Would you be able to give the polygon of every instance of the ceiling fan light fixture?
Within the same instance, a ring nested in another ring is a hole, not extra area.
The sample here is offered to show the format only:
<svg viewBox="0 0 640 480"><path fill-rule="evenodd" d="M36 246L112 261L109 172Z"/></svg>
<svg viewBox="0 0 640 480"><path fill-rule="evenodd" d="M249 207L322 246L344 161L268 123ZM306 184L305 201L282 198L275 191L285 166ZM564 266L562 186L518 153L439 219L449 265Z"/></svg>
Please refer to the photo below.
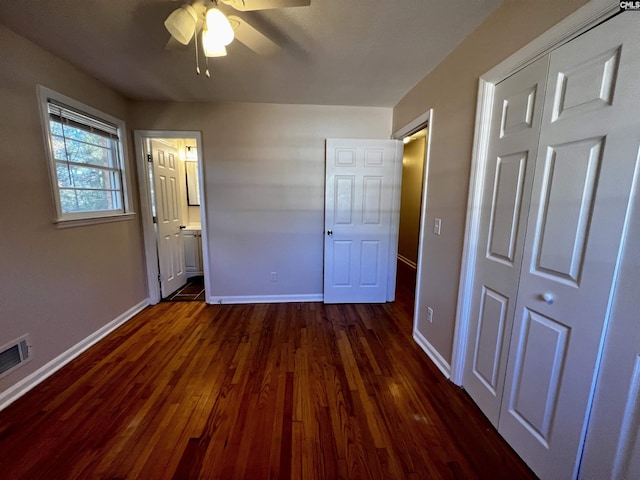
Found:
<svg viewBox="0 0 640 480"><path fill-rule="evenodd" d="M197 20L197 14L194 8L189 5L184 5L172 12L167 18L164 23L165 27L176 40L184 45L189 43L195 32Z"/></svg>
<svg viewBox="0 0 640 480"><path fill-rule="evenodd" d="M206 14L206 30L208 31L207 36L212 45L225 46L229 44L233 41L234 37L233 29L229 21L223 13L218 8L210 8ZM203 36L203 43L204 41L204 34Z"/></svg>
<svg viewBox="0 0 640 480"><path fill-rule="evenodd" d="M207 29L203 29L202 36L202 44L205 56L210 57L222 57L227 55L227 52L225 46L218 43L216 43L215 39L210 33Z"/></svg>

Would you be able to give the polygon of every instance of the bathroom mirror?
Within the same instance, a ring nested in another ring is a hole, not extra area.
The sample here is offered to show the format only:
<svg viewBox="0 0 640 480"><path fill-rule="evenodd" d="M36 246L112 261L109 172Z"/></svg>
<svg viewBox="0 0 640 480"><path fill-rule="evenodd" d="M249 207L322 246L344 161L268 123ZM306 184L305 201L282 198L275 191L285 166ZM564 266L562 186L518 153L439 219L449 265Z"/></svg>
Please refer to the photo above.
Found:
<svg viewBox="0 0 640 480"><path fill-rule="evenodd" d="M187 193L187 204L190 206L200 206L199 184L198 175L198 166L197 162L187 161L185 164L186 173Z"/></svg>

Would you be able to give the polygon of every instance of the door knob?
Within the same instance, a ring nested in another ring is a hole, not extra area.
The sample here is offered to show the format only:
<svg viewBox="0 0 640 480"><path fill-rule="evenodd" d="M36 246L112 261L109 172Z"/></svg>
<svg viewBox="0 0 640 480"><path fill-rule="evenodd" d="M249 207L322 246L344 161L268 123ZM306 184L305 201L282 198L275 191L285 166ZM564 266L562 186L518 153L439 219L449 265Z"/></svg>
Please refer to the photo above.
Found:
<svg viewBox="0 0 640 480"><path fill-rule="evenodd" d="M328 236L332 236L333 235L333 231L332 230L328 230L327 233Z"/></svg>
<svg viewBox="0 0 640 480"><path fill-rule="evenodd" d="M186 226L184 225L180 225L179 228L180 229L182 230L186 228Z"/></svg>
<svg viewBox="0 0 640 480"><path fill-rule="evenodd" d="M541 299L546 303L549 305L551 305L553 304L555 299L553 295L552 294L547 292L548 293L545 293L541 294Z"/></svg>

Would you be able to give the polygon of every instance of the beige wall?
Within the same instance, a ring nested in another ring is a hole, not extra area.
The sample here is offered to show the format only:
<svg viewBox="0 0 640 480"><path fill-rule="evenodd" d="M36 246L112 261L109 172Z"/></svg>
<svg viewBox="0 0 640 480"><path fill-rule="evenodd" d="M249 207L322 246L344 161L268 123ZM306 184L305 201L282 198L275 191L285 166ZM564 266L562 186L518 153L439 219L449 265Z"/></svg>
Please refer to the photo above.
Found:
<svg viewBox="0 0 640 480"><path fill-rule="evenodd" d="M422 303L418 305L419 317L418 329L446 361L450 363L464 233L478 82L480 76L538 36L586 2L587 0L539 1L507 0L424 79L415 86L394 108L393 131L396 131L429 109L434 108L431 136L426 225L431 225L435 217L442 218L441 236L427 234L423 247ZM426 306L434 308L433 324L426 322Z"/></svg>
<svg viewBox="0 0 640 480"><path fill-rule="evenodd" d="M202 130L208 238L212 287L209 295L219 297L246 297L307 295L321 295L323 287L325 139L330 137L389 138L391 131L392 109L376 108L230 103L210 104L134 102L131 111L132 126L137 129L186 130ZM278 282L270 282L270 272L277 272Z"/></svg>
<svg viewBox="0 0 640 480"><path fill-rule="evenodd" d="M91 226L57 229L52 222L54 211L35 86L39 83L111 115L126 120L126 103L123 98L62 60L49 54L0 25L0 162L2 166L0 178L0 224L2 228L0 263L2 270L0 285L0 345L27 333L31 335L33 360L0 380L0 393L82 340L146 298L146 291L139 219Z"/></svg>
<svg viewBox="0 0 640 480"><path fill-rule="evenodd" d="M426 137L421 137L404 146L401 199L398 254L415 264L417 260L419 233L421 200L426 141Z"/></svg>

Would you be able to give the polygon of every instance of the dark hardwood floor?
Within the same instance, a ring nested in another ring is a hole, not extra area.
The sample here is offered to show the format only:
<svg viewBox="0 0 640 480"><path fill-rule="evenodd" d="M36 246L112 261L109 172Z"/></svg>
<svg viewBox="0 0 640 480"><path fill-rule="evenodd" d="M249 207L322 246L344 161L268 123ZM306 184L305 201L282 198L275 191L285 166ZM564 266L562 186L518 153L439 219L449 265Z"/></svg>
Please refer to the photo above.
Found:
<svg viewBox="0 0 640 480"><path fill-rule="evenodd" d="M204 302L205 300L204 278L200 276L189 278L186 284L171 294L162 301L200 301Z"/></svg>
<svg viewBox="0 0 640 480"><path fill-rule="evenodd" d="M526 479L535 477L503 441L465 393L445 379L411 338L413 301L411 281L400 281L397 302L381 305L326 305L315 303L224 306L193 302L163 303L150 307L0 413L0 477L8 479L186 479L190 478L305 479L434 479L447 478Z"/></svg>

